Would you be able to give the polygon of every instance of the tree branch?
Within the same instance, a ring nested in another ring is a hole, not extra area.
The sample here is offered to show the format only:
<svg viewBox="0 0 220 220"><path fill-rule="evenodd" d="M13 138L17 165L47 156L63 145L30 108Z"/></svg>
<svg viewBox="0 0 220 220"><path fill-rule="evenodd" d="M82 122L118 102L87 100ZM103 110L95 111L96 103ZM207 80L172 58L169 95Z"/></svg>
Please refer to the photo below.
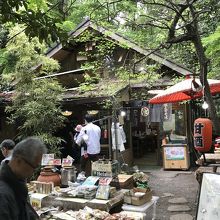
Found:
<svg viewBox="0 0 220 220"><path fill-rule="evenodd" d="M154 24L150 22L147 22L143 24L139 24L136 26L141 27L145 26L158 27L156 28L167 30L169 27L168 26L166 27Z"/></svg>
<svg viewBox="0 0 220 220"><path fill-rule="evenodd" d="M177 12L170 27L168 35L168 42L169 40L169 39L173 39L175 37L176 27L179 21L180 17L182 17L182 13L186 10L187 6L182 6L179 11L178 14Z"/></svg>
<svg viewBox="0 0 220 220"><path fill-rule="evenodd" d="M154 20L156 19L155 18L148 15L141 15L141 17L146 17L150 19L150 21L143 24L139 24L138 26L144 26L144 25L157 27L163 29L170 29L168 25L164 22L159 20L160 19ZM160 23L163 25L165 26L163 26L155 24L155 21L159 22Z"/></svg>

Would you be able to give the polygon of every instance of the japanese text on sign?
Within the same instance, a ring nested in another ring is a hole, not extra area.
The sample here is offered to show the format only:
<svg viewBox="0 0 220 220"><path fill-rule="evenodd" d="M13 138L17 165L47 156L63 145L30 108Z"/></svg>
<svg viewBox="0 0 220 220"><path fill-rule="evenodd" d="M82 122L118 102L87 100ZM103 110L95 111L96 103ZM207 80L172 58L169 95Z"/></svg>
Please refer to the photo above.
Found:
<svg viewBox="0 0 220 220"><path fill-rule="evenodd" d="M194 132L196 136L194 138L194 143L196 147L203 147L203 143L202 130L204 127L205 126L201 123L196 123L194 126Z"/></svg>

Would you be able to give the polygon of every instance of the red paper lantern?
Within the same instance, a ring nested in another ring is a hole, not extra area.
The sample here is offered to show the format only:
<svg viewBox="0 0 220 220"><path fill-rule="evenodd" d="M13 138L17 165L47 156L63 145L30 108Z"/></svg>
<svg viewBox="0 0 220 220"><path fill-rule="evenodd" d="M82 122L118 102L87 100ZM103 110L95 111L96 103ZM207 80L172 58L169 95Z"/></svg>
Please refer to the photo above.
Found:
<svg viewBox="0 0 220 220"><path fill-rule="evenodd" d="M199 118L194 121L194 146L197 151L202 152L207 152L210 150L212 143L212 122L210 119L204 118Z"/></svg>

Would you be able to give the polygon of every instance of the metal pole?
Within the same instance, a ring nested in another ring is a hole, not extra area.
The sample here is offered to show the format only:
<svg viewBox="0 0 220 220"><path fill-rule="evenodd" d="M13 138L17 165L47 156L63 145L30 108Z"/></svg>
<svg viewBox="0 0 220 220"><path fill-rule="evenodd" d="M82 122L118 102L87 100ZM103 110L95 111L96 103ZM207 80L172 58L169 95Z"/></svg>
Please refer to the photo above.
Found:
<svg viewBox="0 0 220 220"><path fill-rule="evenodd" d="M118 160L118 142L117 127L117 123L116 112L114 111L113 121L114 125L115 133L115 159Z"/></svg>
<svg viewBox="0 0 220 220"><path fill-rule="evenodd" d="M108 121L108 137L109 143L108 141L109 149L109 159L112 159L112 152L111 145L112 147L111 134L111 121L109 116Z"/></svg>

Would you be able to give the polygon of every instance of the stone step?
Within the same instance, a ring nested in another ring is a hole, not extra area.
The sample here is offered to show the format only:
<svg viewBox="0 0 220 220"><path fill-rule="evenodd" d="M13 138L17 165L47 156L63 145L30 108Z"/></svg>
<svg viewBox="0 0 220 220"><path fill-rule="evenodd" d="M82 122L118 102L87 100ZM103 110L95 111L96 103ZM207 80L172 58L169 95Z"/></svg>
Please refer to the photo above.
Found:
<svg viewBox="0 0 220 220"><path fill-rule="evenodd" d="M179 212L190 211L191 209L189 206L185 205L172 205L168 207L168 211L173 212Z"/></svg>
<svg viewBox="0 0 220 220"><path fill-rule="evenodd" d="M178 214L170 216L170 220L193 220L194 219L193 216L192 216L188 214Z"/></svg>
<svg viewBox="0 0 220 220"><path fill-rule="evenodd" d="M173 197L175 195L171 193L162 193L164 194L160 197Z"/></svg>
<svg viewBox="0 0 220 220"><path fill-rule="evenodd" d="M168 200L169 203L176 204L184 204L189 202L183 197L178 197L180 198L173 198Z"/></svg>

